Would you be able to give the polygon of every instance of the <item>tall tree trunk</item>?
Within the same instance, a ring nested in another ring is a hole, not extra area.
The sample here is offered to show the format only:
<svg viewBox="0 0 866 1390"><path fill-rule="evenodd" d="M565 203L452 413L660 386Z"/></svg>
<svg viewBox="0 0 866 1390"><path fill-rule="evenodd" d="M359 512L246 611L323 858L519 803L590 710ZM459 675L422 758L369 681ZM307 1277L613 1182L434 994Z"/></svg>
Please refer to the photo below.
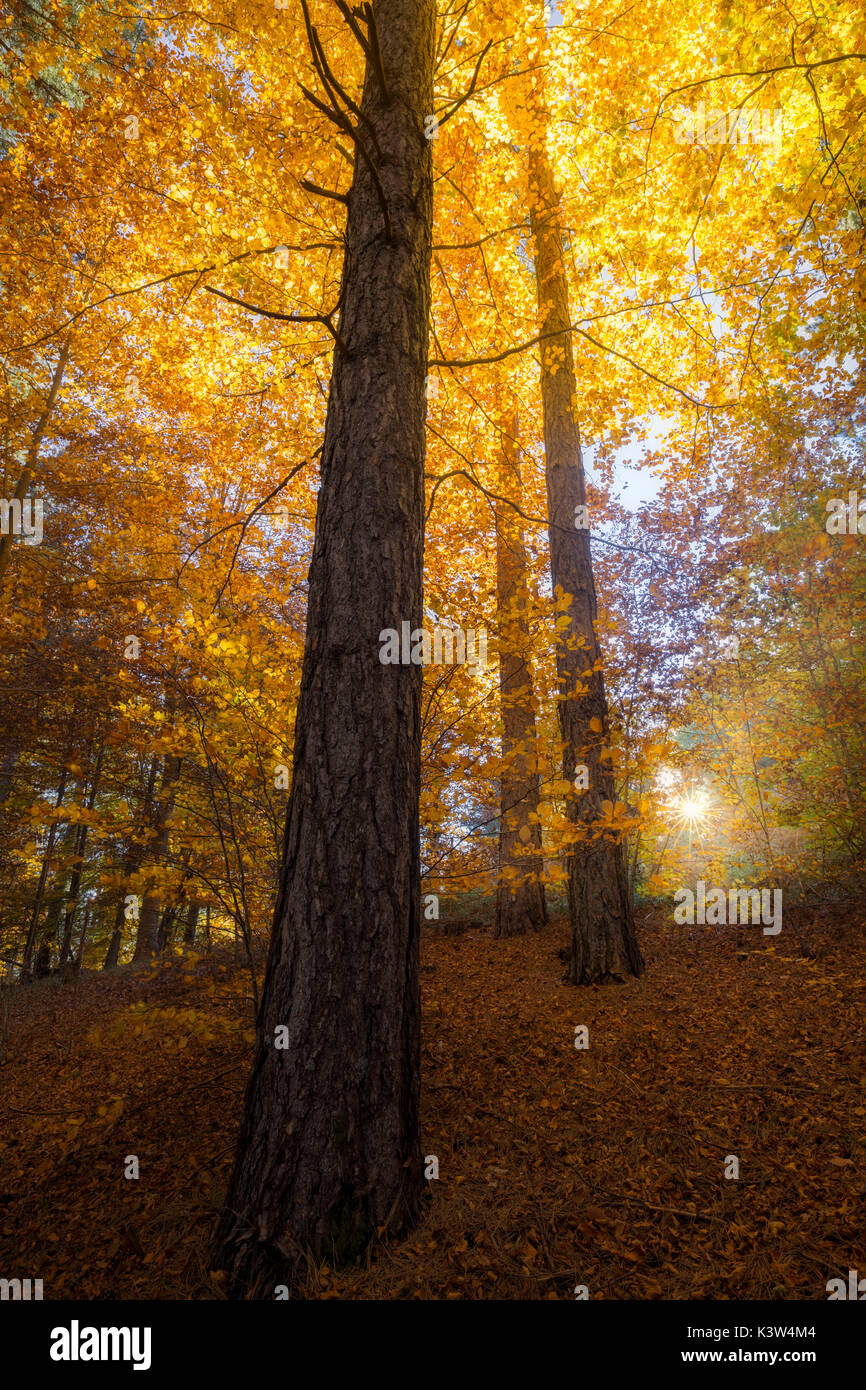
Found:
<svg viewBox="0 0 866 1390"><path fill-rule="evenodd" d="M148 854L154 867L158 867L168 851L170 833L168 824L173 808L177 782L182 759L170 753L164 760L162 781L156 809L156 835ZM159 949L160 899L155 892L147 892L142 904L137 933L133 961L139 962L151 959Z"/></svg>
<svg viewBox="0 0 866 1390"><path fill-rule="evenodd" d="M499 623L499 673L503 769L500 781L499 869L494 936L508 937L543 928L547 921L540 822L529 818L537 813L539 798L535 696L530 662L529 601L526 554L519 516L506 502L495 502L497 557L497 604ZM503 422L501 484L496 491L502 496L519 498L521 478L517 443L518 421L516 413Z"/></svg>
<svg viewBox="0 0 866 1390"><path fill-rule="evenodd" d="M592 567L589 528L583 525L586 492L577 416L577 397L559 201L546 151L547 115L541 91L536 88L535 99L539 118L529 150L530 211L537 283L539 329L544 336L540 347L545 456L552 581L555 589L571 596L570 623L556 647L564 778L574 787L576 767L587 767L587 790L573 790L566 798L567 812L578 838L567 854L569 912L572 929L572 951L566 979L575 984L606 983L642 973L644 967L637 941L621 841L615 830L602 830L603 802L615 803L615 788L607 751L610 745L608 711L596 627L597 601Z"/></svg>
<svg viewBox="0 0 866 1390"><path fill-rule="evenodd" d="M350 195L341 296L342 312L328 404L284 854L253 1063L232 1177L217 1239L231 1294L271 1295L273 1277L307 1249L341 1262L356 1257L382 1227L396 1234L416 1217L424 1190L419 1125L420 1033L418 946L420 931L419 810L422 667L381 665L379 631L422 622L425 391L432 217L432 158L423 118L433 111L432 76L435 15L433 0L377 0L373 7L387 88L383 94L374 61L367 61L361 109L376 130L382 157L374 155L389 211L390 232L367 161L356 158ZM288 1047L275 1049L275 1028L286 1025Z"/></svg>

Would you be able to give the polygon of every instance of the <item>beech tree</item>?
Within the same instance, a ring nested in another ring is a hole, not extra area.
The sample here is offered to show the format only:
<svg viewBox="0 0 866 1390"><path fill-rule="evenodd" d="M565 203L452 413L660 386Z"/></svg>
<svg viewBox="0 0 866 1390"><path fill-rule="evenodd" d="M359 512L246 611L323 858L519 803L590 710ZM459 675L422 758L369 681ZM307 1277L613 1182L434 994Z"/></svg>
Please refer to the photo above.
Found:
<svg viewBox="0 0 866 1390"><path fill-rule="evenodd" d="M374 1231L405 1227L419 1207L417 946L419 858L432 922L492 921L502 937L536 926L559 885L568 886L573 984L620 980L641 970L622 859L627 832L634 889L659 894L683 881L678 826L698 772L725 807L728 830L772 872L852 873L864 856L862 488L853 453L863 437L862 15L852 0L803 23L778 0L696 7L652 0L611 20L600 0L559 0L549 35L538 2L446 4L438 33L427 7L220 0L170 14L149 0L106 7L28 0L5 26L0 63L0 152L4 483L0 572L0 948L13 983L72 959L86 936L88 964L158 960L182 935L218 952L242 934L251 967L273 927L258 1045L218 1250L234 1293L261 1290L303 1249L351 1259ZM427 620L496 633L498 668L381 666L379 632ZM624 447L659 487L656 502L638 509L616 498ZM700 748L677 742L684 724L703 730ZM44 500L44 537L30 526Z"/></svg>
<svg viewBox="0 0 866 1390"><path fill-rule="evenodd" d="M541 827L539 815L540 789L534 682L530 656L531 644L527 612L529 597L526 553L521 520L509 498L520 495L519 422L516 412L502 422L502 459L500 496L495 505L500 703L503 729L498 874L494 935L501 938L543 928L547 920Z"/></svg>
<svg viewBox="0 0 866 1390"><path fill-rule="evenodd" d="M556 664L559 681L558 712L563 741L563 777L571 786L566 795L567 813L575 828L574 842L567 857L569 913L573 938L567 979L576 985L615 982L643 971L618 821L619 810L611 764L610 723L597 629L598 607L592 563L587 495L578 422L578 394L571 337L571 319L558 196L546 151L548 121L541 81L532 83L530 101L536 115L528 153L530 208L537 288L546 474L552 583L556 595L572 597L566 608L567 621L556 645Z"/></svg>

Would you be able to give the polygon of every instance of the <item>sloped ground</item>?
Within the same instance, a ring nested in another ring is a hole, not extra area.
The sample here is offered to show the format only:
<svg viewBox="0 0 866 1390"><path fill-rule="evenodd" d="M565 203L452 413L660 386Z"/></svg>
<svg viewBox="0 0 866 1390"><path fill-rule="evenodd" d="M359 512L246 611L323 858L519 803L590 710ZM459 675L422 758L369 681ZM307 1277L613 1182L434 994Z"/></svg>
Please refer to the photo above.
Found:
<svg viewBox="0 0 866 1390"><path fill-rule="evenodd" d="M311 1269L294 1298L572 1298L577 1284L599 1299L826 1299L826 1280L866 1268L863 1065L866 940L861 922L828 917L806 925L807 959L791 935L765 939L758 928L676 928L655 910L641 920L648 975L622 986L578 991L561 984L564 922L538 937L495 942L486 931L425 937L423 949L424 1039L423 1152L440 1161L426 1213L411 1237L379 1247L364 1269ZM145 978L130 971L9 992L5 1058L0 1073L0 1277L42 1277L46 1298L219 1298L222 1281L210 1272L207 1241L228 1175L252 1039L248 976L230 956L216 954L208 961L167 966ZM589 1050L574 1048L576 1025L589 1027ZM128 1154L139 1159L139 1180L123 1177ZM739 1180L724 1177L730 1154L739 1159Z"/></svg>

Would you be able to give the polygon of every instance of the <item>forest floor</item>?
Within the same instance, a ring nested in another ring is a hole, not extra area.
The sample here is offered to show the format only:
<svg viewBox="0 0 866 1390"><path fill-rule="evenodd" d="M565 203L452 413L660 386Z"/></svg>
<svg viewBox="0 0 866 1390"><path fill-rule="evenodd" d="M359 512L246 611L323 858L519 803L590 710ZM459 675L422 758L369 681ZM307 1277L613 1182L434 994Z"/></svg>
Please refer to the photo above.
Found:
<svg viewBox="0 0 866 1390"><path fill-rule="evenodd" d="M566 925L560 919L538 936L495 942L486 928L455 936L426 933L423 942L423 1153L440 1161L424 1216L409 1237L374 1249L365 1268L312 1267L293 1298L573 1299L579 1284L595 1299L826 1299L826 1280L866 1266L864 1143L864 1024L866 941L862 919L828 912L803 928L807 957L792 936L764 937L759 928L679 928L655 908L639 918L647 974L625 985L576 990L562 983ZM220 1299L223 1281L209 1265L208 1240L227 1182L252 1040L249 976L228 952L210 958L81 978L64 986L52 980L8 992L0 1083L0 1276L43 1278L46 1299ZM575 1049L575 1026L589 1027L589 1049ZM139 1180L124 1178L126 1156L139 1159ZM724 1177L729 1155L739 1159L739 1179Z"/></svg>

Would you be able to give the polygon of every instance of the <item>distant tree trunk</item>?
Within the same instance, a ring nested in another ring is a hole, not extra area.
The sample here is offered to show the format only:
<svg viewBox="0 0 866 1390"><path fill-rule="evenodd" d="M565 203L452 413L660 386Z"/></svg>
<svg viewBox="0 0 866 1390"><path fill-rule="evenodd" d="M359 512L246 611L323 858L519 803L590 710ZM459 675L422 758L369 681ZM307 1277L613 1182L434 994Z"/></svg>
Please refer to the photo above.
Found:
<svg viewBox="0 0 866 1390"><path fill-rule="evenodd" d="M47 899L45 919L38 937L39 944L37 950L37 955L47 950L49 962L58 944L58 938L63 907L63 878L59 889ZM71 837L66 836L67 841L71 848ZM66 845L61 852L66 853Z"/></svg>
<svg viewBox="0 0 866 1390"><path fill-rule="evenodd" d="M53 821L49 831L31 916L22 962L22 974L26 978L30 975L35 939L42 907L46 884L56 838L57 822ZM62 804L69 772L63 771L56 796L55 809Z"/></svg>
<svg viewBox="0 0 866 1390"><path fill-rule="evenodd" d="M76 960L79 970L82 966L92 912L92 908L89 904L85 909L83 921L76 954Z"/></svg>
<svg viewBox="0 0 866 1390"><path fill-rule="evenodd" d="M103 964L103 970L109 970L117 968L122 941L125 916L125 897L121 888L120 897L115 910L115 921L107 952Z"/></svg>
<svg viewBox="0 0 866 1390"><path fill-rule="evenodd" d="M178 909L177 905L171 905L163 909L159 921L157 935L157 951L160 955L165 952L171 941L175 927Z"/></svg>
<svg viewBox="0 0 866 1390"><path fill-rule="evenodd" d="M37 952L33 973L36 979L45 978L51 974L51 949L49 943L43 942L40 946Z"/></svg>
<svg viewBox="0 0 866 1390"><path fill-rule="evenodd" d="M23 501L38 466L40 445L62 383L70 347L70 338L61 346L43 410L32 431L25 462L13 496L19 501ZM0 587L11 557L15 536L11 525L5 534L0 535Z"/></svg>
<svg viewBox="0 0 866 1390"><path fill-rule="evenodd" d="M14 776L21 745L21 740L13 736L4 749L2 764L0 771L0 805L5 805L11 794L14 784Z"/></svg>
<svg viewBox="0 0 866 1390"><path fill-rule="evenodd" d="M74 852L74 861L65 914L63 935L59 958L61 968L72 955L71 943L75 915L77 908L85 859L84 859L89 827L86 823L81 823L78 827ZM100 747L90 792L87 802L87 810L93 812L101 774L101 768L104 749L104 745Z"/></svg>
<svg viewBox="0 0 866 1390"><path fill-rule="evenodd" d="M167 854L170 834L168 823L173 809L175 792L182 759L175 755L167 755L164 760L162 781L156 809L156 836L148 853L148 857L156 868ZM159 927L160 899L154 892L145 894L140 914L133 959L136 963L153 958L159 948Z"/></svg>
<svg viewBox="0 0 866 1390"><path fill-rule="evenodd" d="M158 952L158 933L160 900L151 893L144 897L141 907L136 935L136 942L132 960L137 963L151 959Z"/></svg>
<svg viewBox="0 0 866 1390"><path fill-rule="evenodd" d="M58 963L62 966L71 953L71 943L74 920L81 883L83 858L87 835L87 825L81 824L76 827L73 852L73 869L67 894L64 916L64 924Z"/></svg>
<svg viewBox="0 0 866 1390"><path fill-rule="evenodd" d="M644 967L637 940L622 846L615 832L597 829L605 814L602 802L615 803L615 787L607 751L610 746L608 710L596 631L597 601L591 559L589 531L577 509L586 506L586 490L577 418L577 395L559 203L546 151L547 118L541 93L535 94L539 116L529 153L531 231L534 244L540 333L547 335L540 345L542 395L552 583L571 597L570 623L556 649L564 777L573 787L577 767L587 767L588 788L566 796L567 812L579 838L567 856L569 909L572 928L572 951L567 977L574 984L606 983L642 973Z"/></svg>
<svg viewBox="0 0 866 1390"><path fill-rule="evenodd" d="M186 921L183 936L183 942L185 946L193 946L195 942L197 923L200 910L200 904L196 901L191 901L188 906Z"/></svg>
<svg viewBox="0 0 866 1390"><path fill-rule="evenodd" d="M126 887L131 875L139 870L144 852L144 847L135 847L128 850L123 865L123 879L115 912L115 922L102 970L109 970L117 967L122 944L124 925L126 918ZM149 824L152 816L153 798L160 758L154 757L151 761L141 810L142 822Z"/></svg>
<svg viewBox="0 0 866 1390"><path fill-rule="evenodd" d="M433 111L434 0L376 0L374 9L388 95L384 97L373 60L367 62L361 109L376 130L382 153L376 160L392 227L389 233L370 167L357 157L350 191L339 330L328 403L283 863L258 1027L258 1039L232 1176L217 1239L231 1295L272 1296L273 1278L307 1250L339 1262L354 1259L383 1228L398 1234L416 1217L424 1188L419 1125L420 1033L418 946L420 931L419 814L422 667L382 665L380 630L421 625L424 497L424 428L432 211L432 159L423 119ZM288 1047L275 1049L275 1028L287 1026Z"/></svg>
<svg viewBox="0 0 866 1390"><path fill-rule="evenodd" d="M158 939L158 950L160 954L164 953L173 942L185 902L186 885L190 882L192 875L189 865L189 851L183 851L181 857L184 869L180 885L177 891L177 901L164 908L159 922Z"/></svg>
<svg viewBox="0 0 866 1390"><path fill-rule="evenodd" d="M526 556L522 528L516 511L503 501L495 502L497 557L497 604L499 628L499 672L503 771L500 779L499 864L494 937L508 937L543 928L547 919L544 885L541 827L536 817L539 801L535 699L530 661L530 634L527 614L529 598ZM517 443L518 422L516 413L503 423L501 485L497 490L501 496L519 498L521 478Z"/></svg>

